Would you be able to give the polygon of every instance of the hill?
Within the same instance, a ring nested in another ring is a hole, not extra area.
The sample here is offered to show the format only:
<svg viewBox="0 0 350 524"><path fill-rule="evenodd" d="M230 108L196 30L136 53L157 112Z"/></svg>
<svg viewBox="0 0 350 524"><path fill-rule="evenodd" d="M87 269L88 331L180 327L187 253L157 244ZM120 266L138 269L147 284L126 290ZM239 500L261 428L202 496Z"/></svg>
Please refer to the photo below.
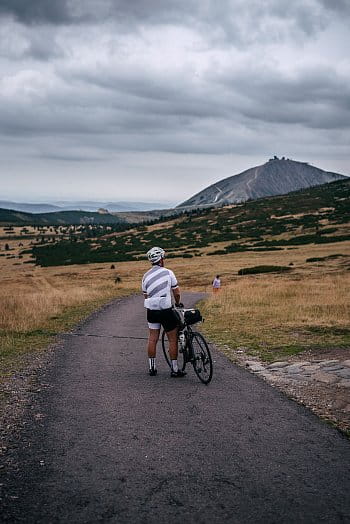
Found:
<svg viewBox="0 0 350 524"><path fill-rule="evenodd" d="M108 210L111 213L120 212L124 213L131 212L145 212L161 209L165 204L142 202L116 202L110 201L106 202L92 201L63 201L51 203L28 203L0 200L0 208L28 213L44 213L64 211L81 211L98 212L100 208Z"/></svg>
<svg viewBox="0 0 350 524"><path fill-rule="evenodd" d="M346 178L345 176L337 173L327 172L303 162L299 162L284 158L280 159L276 157L263 165L254 167L236 175L224 179L206 188L181 204L177 207L217 205L223 205L232 204L269 196L286 194L301 189L315 186L341 179Z"/></svg>
<svg viewBox="0 0 350 524"><path fill-rule="evenodd" d="M59 206L51 204L41 203L36 204L32 203L22 203L14 202L10 201L0 200L0 208L5 209L24 212L27 213L43 213L54 212L62 210Z"/></svg>
<svg viewBox="0 0 350 524"><path fill-rule="evenodd" d="M147 250L154 245L159 245L165 249L168 258L177 257L209 256L215 254L223 254L245 251L280 250L291 246L314 243L319 244L350 240L350 179L342 180L281 196L276 196L219 208L187 210L180 216L151 225L141 225L123 232L114 232L95 239L77 239L73 242L62 240L54 244L34 247L32 251L37 263L44 266L67 264L97 262L110 262L143 259Z"/></svg>
<svg viewBox="0 0 350 524"><path fill-rule="evenodd" d="M0 225L68 225L91 224L120 224L126 221L120 217L107 213L103 213L80 211L64 211L44 213L29 213L0 208Z"/></svg>

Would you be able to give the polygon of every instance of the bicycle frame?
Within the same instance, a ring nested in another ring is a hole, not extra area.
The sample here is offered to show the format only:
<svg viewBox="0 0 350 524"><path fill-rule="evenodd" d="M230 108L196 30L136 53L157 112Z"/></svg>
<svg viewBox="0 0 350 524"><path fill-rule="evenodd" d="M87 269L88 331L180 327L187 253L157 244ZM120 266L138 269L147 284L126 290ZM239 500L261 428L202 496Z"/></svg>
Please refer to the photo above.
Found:
<svg viewBox="0 0 350 524"><path fill-rule="evenodd" d="M213 372L213 364L209 348L204 336L200 333L192 329L192 324L188 324L185 322L183 317L181 317L182 322L178 332L179 367L184 372L187 363L191 363L196 374L200 381L207 385L211 380ZM163 330L162 337L162 346L165 359L170 368L171 365L166 343L166 334ZM184 309L180 312L183 313Z"/></svg>
<svg viewBox="0 0 350 524"><path fill-rule="evenodd" d="M193 359L191 340L193 333L192 329L190 325L185 324L184 328L178 332L179 347L179 351L182 351L186 363L191 362ZM185 343L183 347L181 347L180 340L180 335L183 333L185 337Z"/></svg>

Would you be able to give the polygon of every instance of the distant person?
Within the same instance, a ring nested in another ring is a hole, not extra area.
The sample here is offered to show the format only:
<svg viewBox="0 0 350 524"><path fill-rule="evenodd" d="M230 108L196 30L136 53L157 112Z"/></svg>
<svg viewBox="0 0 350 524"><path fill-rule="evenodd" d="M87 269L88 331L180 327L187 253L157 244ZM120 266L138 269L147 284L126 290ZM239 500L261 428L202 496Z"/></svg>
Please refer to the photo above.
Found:
<svg viewBox="0 0 350 524"><path fill-rule="evenodd" d="M172 306L172 296L174 297L176 306L183 306L180 303L180 291L176 277L172 271L164 267L164 261L165 253L163 249L158 247L154 247L147 252L147 256L153 267L144 274L142 281L142 291L145 297L144 305L147 310L147 318L149 330L149 336L147 348L149 360L149 373L151 377L157 375L156 360L156 346L159 339L160 331L162 325L169 341L169 353L171 361L171 377L183 377L187 374L178 368L178 318Z"/></svg>
<svg viewBox="0 0 350 524"><path fill-rule="evenodd" d="M219 292L219 291L221 287L221 282L219 274L218 276L217 274L212 283L213 291L215 293Z"/></svg>

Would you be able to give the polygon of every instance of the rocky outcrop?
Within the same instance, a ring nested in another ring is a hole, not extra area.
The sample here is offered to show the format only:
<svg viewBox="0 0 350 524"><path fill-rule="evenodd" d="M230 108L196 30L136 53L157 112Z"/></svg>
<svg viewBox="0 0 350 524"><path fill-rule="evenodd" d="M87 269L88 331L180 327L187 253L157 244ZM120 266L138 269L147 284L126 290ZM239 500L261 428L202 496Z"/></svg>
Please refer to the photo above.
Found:
<svg viewBox="0 0 350 524"><path fill-rule="evenodd" d="M220 181L203 190L181 204L177 207L220 205L239 203L249 200L270 196L284 194L301 189L319 185L334 181L340 179L347 178L343 175L336 173L324 171L307 163L294 161L289 159L275 157L266 163Z"/></svg>

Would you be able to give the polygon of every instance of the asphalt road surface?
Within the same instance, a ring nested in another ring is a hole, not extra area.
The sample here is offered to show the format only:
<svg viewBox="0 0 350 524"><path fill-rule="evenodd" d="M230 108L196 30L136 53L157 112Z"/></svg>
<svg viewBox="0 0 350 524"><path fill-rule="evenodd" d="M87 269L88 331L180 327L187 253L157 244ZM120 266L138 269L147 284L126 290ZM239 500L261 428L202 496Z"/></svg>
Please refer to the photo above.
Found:
<svg viewBox="0 0 350 524"><path fill-rule="evenodd" d="M145 349L147 330L141 296L133 296L113 303L91 317L74 332L80 335L63 335L50 367L41 378L43 387L27 417L27 423L11 451L13 466L3 477L5 495L1 517L5 522L48 523L288 523L350 522L349 441L309 412L243 369L236 367L214 350L214 378L209 386L201 385L191 368L185 379L172 379L160 351L158 361L158 377L148 377ZM183 298L186 306L193 305L200 295L189 294Z"/></svg>

